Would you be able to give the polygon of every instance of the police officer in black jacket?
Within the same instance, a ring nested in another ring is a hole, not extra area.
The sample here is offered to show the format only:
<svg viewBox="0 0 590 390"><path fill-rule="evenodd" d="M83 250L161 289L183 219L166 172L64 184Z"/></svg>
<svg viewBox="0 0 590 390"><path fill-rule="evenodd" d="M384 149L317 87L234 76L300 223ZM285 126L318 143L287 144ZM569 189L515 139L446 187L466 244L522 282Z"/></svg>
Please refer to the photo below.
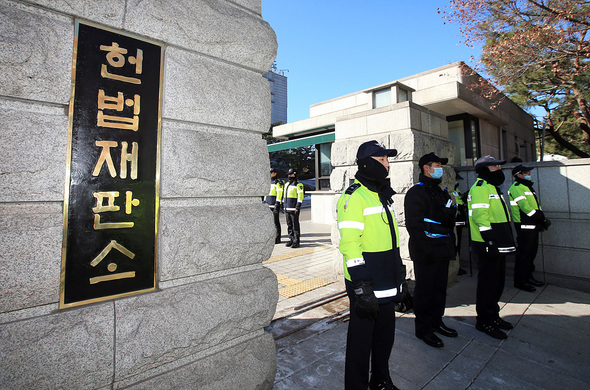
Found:
<svg viewBox="0 0 590 390"><path fill-rule="evenodd" d="M414 301L415 323L415 335L429 346L436 347L443 347L444 343L434 332L438 333L447 337L457 337L457 331L446 326L442 319L445 308L449 261L455 258L455 238L453 230L455 224L456 206L447 192L440 187L443 170L442 166L448 162L448 158L443 158L431 152L421 157L419 163L421 173L419 177L420 181L407 192L404 203L406 222L406 227L410 235L409 246L410 256L414 265L415 280Z"/></svg>

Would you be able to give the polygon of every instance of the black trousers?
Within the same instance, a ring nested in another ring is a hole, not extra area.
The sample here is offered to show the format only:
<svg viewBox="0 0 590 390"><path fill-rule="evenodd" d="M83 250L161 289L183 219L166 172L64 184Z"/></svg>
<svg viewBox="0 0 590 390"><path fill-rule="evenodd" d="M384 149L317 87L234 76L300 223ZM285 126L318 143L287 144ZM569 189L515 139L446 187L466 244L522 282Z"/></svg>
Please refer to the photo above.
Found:
<svg viewBox="0 0 590 390"><path fill-rule="evenodd" d="M514 284L519 285L526 284L528 280L532 275L534 270L535 270L534 261L537 254L539 238L539 232L535 229L522 229L520 224L515 224L517 233L517 245L518 243L516 254L514 274Z"/></svg>
<svg viewBox="0 0 590 390"><path fill-rule="evenodd" d="M347 337L345 368L345 390L367 390L369 382L369 367L371 371L371 376L377 380L389 379L389 360L394 342L395 334L395 303L392 301L379 305L379 314L376 321L360 318L355 309L355 296L350 282L346 281L346 286L350 304L350 318Z"/></svg>
<svg viewBox="0 0 590 390"><path fill-rule="evenodd" d="M461 250L462 238L463 229L467 226L464 225L462 226L456 226L456 254L460 255Z"/></svg>
<svg viewBox="0 0 590 390"><path fill-rule="evenodd" d="M432 329L441 325L446 303L446 293L448 278L448 273L449 261L423 262L414 262L415 283L414 296L415 330L416 335L420 337L432 332Z"/></svg>
<svg viewBox="0 0 590 390"><path fill-rule="evenodd" d="M486 252L484 243L472 242L472 251L478 263L479 271L476 298L477 323L489 324L499 318L499 307L498 303L503 292L505 282L506 254L491 255Z"/></svg>
<svg viewBox="0 0 590 390"><path fill-rule="evenodd" d="M276 233L275 241L280 241L281 235L281 227L280 220L279 216L280 212L277 212L273 210L272 209L274 221ZM279 206L274 206L277 207Z"/></svg>
<svg viewBox="0 0 590 390"><path fill-rule="evenodd" d="M289 240L297 244L300 240L300 227L299 218L300 212L298 211L294 212L286 211L286 220L288 231Z"/></svg>

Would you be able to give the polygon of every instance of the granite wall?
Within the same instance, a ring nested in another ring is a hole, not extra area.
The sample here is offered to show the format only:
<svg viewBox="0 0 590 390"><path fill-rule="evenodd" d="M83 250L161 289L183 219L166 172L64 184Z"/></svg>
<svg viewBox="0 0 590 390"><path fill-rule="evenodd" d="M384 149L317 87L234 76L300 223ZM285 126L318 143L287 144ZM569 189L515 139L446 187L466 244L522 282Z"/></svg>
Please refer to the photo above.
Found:
<svg viewBox="0 0 590 390"><path fill-rule="evenodd" d="M74 2L49 0L0 0L0 61L3 67L0 77L0 299L0 387L15 389L72 388L81 389L146 388L251 389L272 387L275 369L275 342L263 329L272 319L278 297L275 274L260 264L272 254L274 231L270 213L259 201L268 189L268 155L261 135L270 125L270 95L268 81L261 76L268 71L277 53L276 35L262 17L260 0L181 0L166 2L155 0L82 0ZM66 310L58 310L61 258L71 71L76 17L161 42L165 45L161 150L158 291Z"/></svg>
<svg viewBox="0 0 590 390"><path fill-rule="evenodd" d="M550 284L590 292L590 228L590 159L575 159L563 161L526 162L526 166L534 167L530 174L543 211L552 223L547 231L540 233L539 248L535 263L536 268L535 277ZM462 176L466 179L459 184L462 191L467 192L476 179L476 174L472 169L463 168ZM506 179L501 188L505 195L513 182L511 172L512 168L518 164L510 163L503 166ZM507 257L507 275L511 279L514 260L513 255ZM467 268L469 257L465 243L462 247L462 261Z"/></svg>

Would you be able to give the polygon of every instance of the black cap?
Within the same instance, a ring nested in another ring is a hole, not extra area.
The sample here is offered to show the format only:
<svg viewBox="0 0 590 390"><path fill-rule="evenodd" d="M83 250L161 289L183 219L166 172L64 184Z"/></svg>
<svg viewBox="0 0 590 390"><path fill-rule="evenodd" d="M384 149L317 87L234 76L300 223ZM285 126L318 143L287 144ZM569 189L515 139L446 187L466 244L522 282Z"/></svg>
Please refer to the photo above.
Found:
<svg viewBox="0 0 590 390"><path fill-rule="evenodd" d="M278 173L278 170L275 168L270 168L270 173Z"/></svg>
<svg viewBox="0 0 590 390"><path fill-rule="evenodd" d="M386 149L375 140L374 140L363 143L359 147L357 153L357 161L367 157L372 156L378 157L383 156L393 157L397 155L397 149Z"/></svg>
<svg viewBox="0 0 590 390"><path fill-rule="evenodd" d="M435 153L431 152L427 154L422 156L419 161L419 165L420 169L426 164L430 162L438 162L444 165L448 163L448 158L444 158L440 157Z"/></svg>
<svg viewBox="0 0 590 390"><path fill-rule="evenodd" d="M296 171L292 168L290 168L287 173L287 175L292 175L292 174L296 175Z"/></svg>
<svg viewBox="0 0 590 390"><path fill-rule="evenodd" d="M515 176L520 173L525 172L530 172L535 167L527 167L522 165L518 165L512 169L512 175Z"/></svg>
<svg viewBox="0 0 590 390"><path fill-rule="evenodd" d="M480 157L476 162L475 165L475 169L476 171L481 168L496 165L503 165L507 162L503 160L498 160L493 157L490 155Z"/></svg>
<svg viewBox="0 0 590 390"><path fill-rule="evenodd" d="M455 176L456 180L464 180L464 178L460 175L459 171L455 168L454 170L455 172Z"/></svg>

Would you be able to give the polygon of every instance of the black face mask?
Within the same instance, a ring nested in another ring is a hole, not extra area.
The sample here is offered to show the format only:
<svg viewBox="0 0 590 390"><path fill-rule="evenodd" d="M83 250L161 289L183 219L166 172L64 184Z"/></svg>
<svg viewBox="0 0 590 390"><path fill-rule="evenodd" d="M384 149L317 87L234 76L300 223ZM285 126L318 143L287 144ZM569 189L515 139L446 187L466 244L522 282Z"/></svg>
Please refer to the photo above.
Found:
<svg viewBox="0 0 590 390"><path fill-rule="evenodd" d="M491 184L495 186L500 186L505 180L505 176L502 170L501 169L496 171L490 172L486 176L485 180L489 182Z"/></svg>
<svg viewBox="0 0 590 390"><path fill-rule="evenodd" d="M358 161L358 169L362 174L370 179L380 181L384 180L387 176L389 172L385 166L378 161L369 156Z"/></svg>
<svg viewBox="0 0 590 390"><path fill-rule="evenodd" d="M295 177L288 177L290 183L292 183L297 179Z"/></svg>

